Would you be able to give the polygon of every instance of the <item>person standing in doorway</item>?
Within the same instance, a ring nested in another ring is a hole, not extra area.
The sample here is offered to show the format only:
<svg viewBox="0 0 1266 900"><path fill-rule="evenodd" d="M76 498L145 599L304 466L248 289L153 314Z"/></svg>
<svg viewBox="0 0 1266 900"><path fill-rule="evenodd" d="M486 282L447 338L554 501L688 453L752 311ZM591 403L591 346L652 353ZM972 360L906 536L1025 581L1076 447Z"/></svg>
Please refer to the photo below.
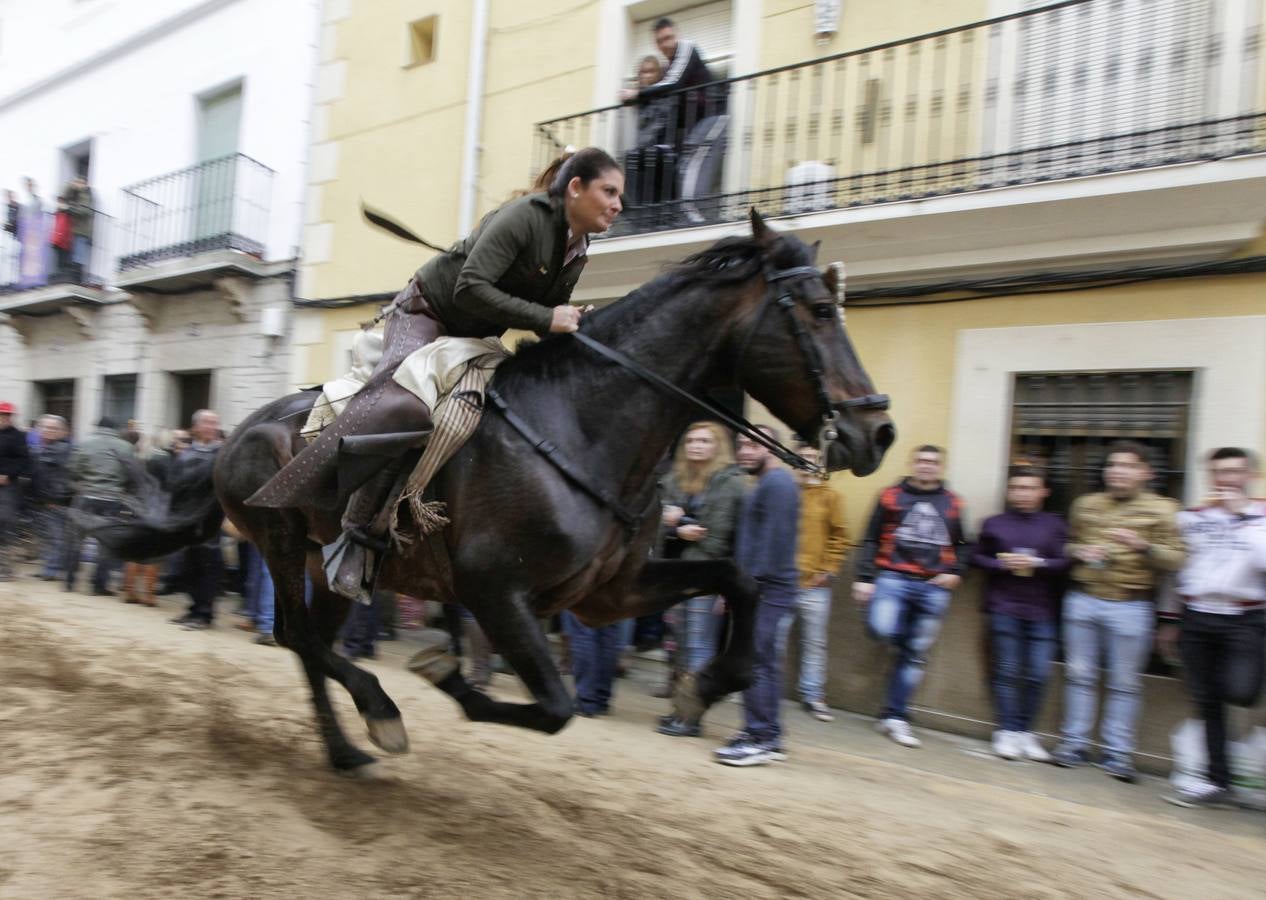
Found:
<svg viewBox="0 0 1266 900"><path fill-rule="evenodd" d="M915 749L922 744L909 725L908 702L923 679L928 654L936 638L954 590L959 587L967 561L968 546L962 527L963 501L943 483L944 451L935 445L927 444L917 447L911 457L911 475L881 493L865 534L853 589L854 600L866 611L868 630L873 638L892 644L897 656L889 677L886 704L876 724L877 730L902 746Z"/></svg>
<svg viewBox="0 0 1266 900"><path fill-rule="evenodd" d="M739 567L756 581L759 593L754 632L754 654L751 686L744 692L744 727L714 754L718 763L740 767L765 764L785 759L781 721L782 671L779 640L796 601L798 584L796 565L797 528L799 521L799 493L793 476L781 466L766 447L741 434L738 443L738 465L757 482L744 500L736 535L735 558ZM780 435L770 426L757 426L762 433L776 441Z"/></svg>
<svg viewBox="0 0 1266 900"><path fill-rule="evenodd" d="M84 174L77 174L64 188L63 195L71 223L72 238L70 248L70 272L76 284L85 284L93 245L95 212L93 194Z"/></svg>
<svg viewBox="0 0 1266 900"><path fill-rule="evenodd" d="M1070 513L1068 555L1073 559L1072 586L1063 605L1063 633L1066 668L1065 711L1061 744L1053 751L1052 762L1067 769L1090 763L1089 743L1097 714L1100 661L1106 659L1106 693L1100 730L1105 750L1099 765L1108 775L1131 784L1138 778L1132 761L1136 726L1142 707L1142 671L1151 652L1155 622L1154 596L1159 576L1180 570L1186 557L1177 526L1178 503L1145 489L1153 475L1145 446L1124 440L1107 448L1103 477L1106 490L1077 498Z"/></svg>
<svg viewBox="0 0 1266 900"><path fill-rule="evenodd" d="M1041 510L1049 493L1043 472L1035 467L1014 467L1008 474L1005 512L985 520L970 563L985 571L984 605L991 632L994 699L999 727L993 738L994 753L1007 760L1022 758L1045 762L1051 758L1032 731L1039 709L1058 639L1057 588L1070 563L1064 553L1068 527L1061 516Z"/></svg>

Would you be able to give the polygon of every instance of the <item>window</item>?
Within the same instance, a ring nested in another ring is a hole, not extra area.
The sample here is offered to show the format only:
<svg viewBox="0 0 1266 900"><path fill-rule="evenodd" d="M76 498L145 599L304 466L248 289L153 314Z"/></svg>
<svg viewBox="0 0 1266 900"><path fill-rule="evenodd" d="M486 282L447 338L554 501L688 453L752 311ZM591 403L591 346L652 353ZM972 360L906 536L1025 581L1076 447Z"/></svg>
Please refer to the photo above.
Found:
<svg viewBox="0 0 1266 900"><path fill-rule="evenodd" d="M415 67L432 62L435 58L437 16L433 15L409 23L407 31L407 47L405 68Z"/></svg>
<svg viewBox="0 0 1266 900"><path fill-rule="evenodd" d="M75 380L61 380L37 382L35 386L37 391L39 407L37 413L42 414L50 414L62 416L73 427L73 420L75 389Z"/></svg>
<svg viewBox="0 0 1266 900"><path fill-rule="evenodd" d="M1150 448L1155 476L1151 489L1182 501L1193 381L1192 371L1106 371L1074 373L1018 374L1014 382L1010 462L1037 465L1047 470L1051 495L1047 508L1065 515L1077 496L1102 489L1101 474L1106 448L1116 440L1133 440Z"/></svg>
<svg viewBox="0 0 1266 900"><path fill-rule="evenodd" d="M638 61L648 55L659 55L654 41L653 24L664 15L676 24L679 38L692 41L697 47L712 76L719 79L729 77L733 54L732 21L732 3L728 0L709 2L637 19L632 23L630 61L626 69L634 84Z"/></svg>
<svg viewBox="0 0 1266 900"><path fill-rule="evenodd" d="M102 415L113 419L121 429L128 421L136 418L137 375L133 374L104 376L104 395Z"/></svg>

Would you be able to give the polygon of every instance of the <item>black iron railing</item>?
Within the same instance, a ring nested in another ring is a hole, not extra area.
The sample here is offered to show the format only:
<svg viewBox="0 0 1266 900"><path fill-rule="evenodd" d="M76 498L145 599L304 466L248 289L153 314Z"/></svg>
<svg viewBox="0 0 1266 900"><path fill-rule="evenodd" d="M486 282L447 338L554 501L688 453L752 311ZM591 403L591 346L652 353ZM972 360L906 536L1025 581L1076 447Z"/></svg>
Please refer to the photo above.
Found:
<svg viewBox="0 0 1266 900"><path fill-rule="evenodd" d="M98 287L108 284L114 275L116 222L113 217L98 211L93 214L92 228L89 232L71 236L70 245L60 251L52 245L55 228L55 211L43 211L38 222L32 223L29 212L23 210L16 233L0 233L0 292L9 293L40 288L52 285L75 285Z"/></svg>
<svg viewBox="0 0 1266 900"><path fill-rule="evenodd" d="M565 146L597 145L615 150L626 167L627 208L612 235L740 220L752 204L771 214L798 214L1234 156L1266 151L1266 113L1260 99L1258 22L1230 15L1227 0L1065 0L1035 10L675 92L649 104L608 107L535 125L534 170L539 170Z"/></svg>
<svg viewBox="0 0 1266 900"><path fill-rule="evenodd" d="M262 257L266 242L274 171L244 154L233 154L141 182L123 190L122 244L119 269L123 271L163 261L218 250L233 250Z"/></svg>

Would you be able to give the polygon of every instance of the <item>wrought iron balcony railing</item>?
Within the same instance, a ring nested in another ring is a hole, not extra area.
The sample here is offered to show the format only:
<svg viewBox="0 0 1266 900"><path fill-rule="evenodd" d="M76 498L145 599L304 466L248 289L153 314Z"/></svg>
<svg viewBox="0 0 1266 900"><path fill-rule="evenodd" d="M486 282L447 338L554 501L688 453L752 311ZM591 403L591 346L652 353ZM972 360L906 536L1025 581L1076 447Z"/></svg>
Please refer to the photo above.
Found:
<svg viewBox="0 0 1266 900"><path fill-rule="evenodd" d="M535 125L534 170L538 171L565 146L598 145L615 151L626 167L626 210L611 236L740 220L752 204L771 214L799 214L1266 152L1266 111L1262 108L1259 39L1262 0L1066 0L1017 14L682 90L643 105L612 106Z"/></svg>
<svg viewBox="0 0 1266 900"><path fill-rule="evenodd" d="M162 261L218 250L233 250L262 257L267 236L274 170L241 153L201 163L127 187L123 191L122 244L119 268L122 272Z"/></svg>
<svg viewBox="0 0 1266 900"><path fill-rule="evenodd" d="M74 285L98 288L108 284L114 275L114 252L117 224L113 217L98 211L94 212L91 234L77 244L72 239L71 246L60 252L52 244L55 220L55 212L44 211L37 222L32 223L27 212L22 211L14 233L0 233L0 292L7 293L36 289L52 285Z"/></svg>

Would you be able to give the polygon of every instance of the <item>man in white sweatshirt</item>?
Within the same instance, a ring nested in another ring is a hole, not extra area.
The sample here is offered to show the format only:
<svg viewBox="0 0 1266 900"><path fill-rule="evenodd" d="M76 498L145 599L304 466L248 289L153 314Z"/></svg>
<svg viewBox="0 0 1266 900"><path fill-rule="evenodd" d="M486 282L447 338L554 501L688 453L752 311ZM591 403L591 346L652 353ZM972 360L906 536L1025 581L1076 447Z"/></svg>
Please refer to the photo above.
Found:
<svg viewBox="0 0 1266 900"><path fill-rule="evenodd" d="M1263 685L1266 627L1266 502L1249 498L1248 489L1257 476L1256 460L1251 452L1230 446L1213 451L1207 459L1211 491L1203 506L1178 514L1178 526L1188 548L1187 562L1177 578L1177 594L1184 608L1161 616L1171 619L1157 631L1161 652L1171 654L1176 643L1181 655L1187 687L1199 717L1204 721L1209 761L1207 783L1166 796L1170 802L1187 807L1224 806L1233 801L1227 756L1226 703L1249 707L1256 702Z"/></svg>

